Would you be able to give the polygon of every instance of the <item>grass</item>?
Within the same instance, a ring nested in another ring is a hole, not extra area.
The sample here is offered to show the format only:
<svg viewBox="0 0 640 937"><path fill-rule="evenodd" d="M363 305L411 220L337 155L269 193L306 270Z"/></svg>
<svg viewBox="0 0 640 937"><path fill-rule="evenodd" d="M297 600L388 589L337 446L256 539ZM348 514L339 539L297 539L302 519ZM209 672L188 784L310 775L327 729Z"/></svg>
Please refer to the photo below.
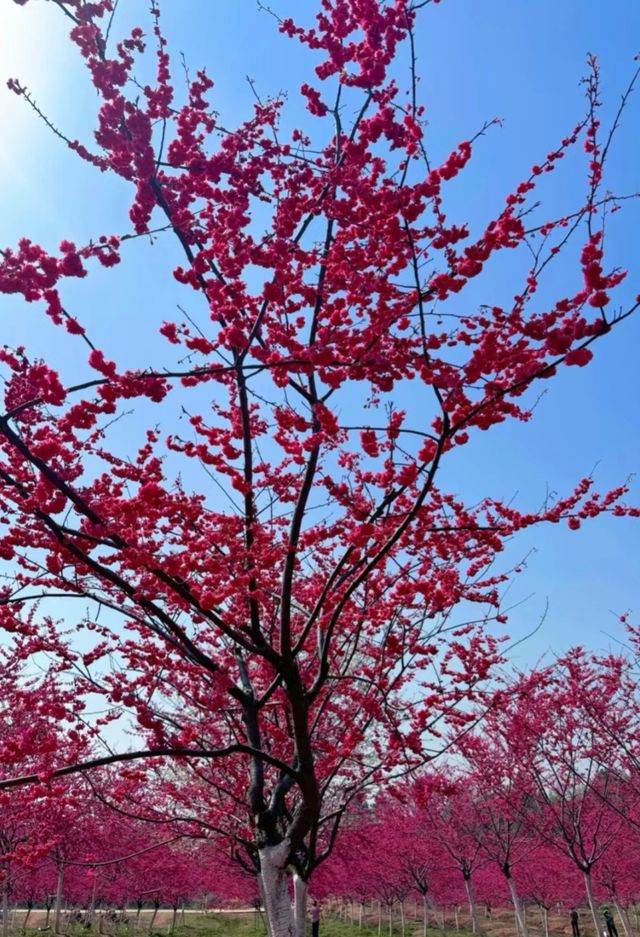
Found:
<svg viewBox="0 0 640 937"><path fill-rule="evenodd" d="M328 919L324 918L320 928L320 937L378 937L378 923L363 923L361 928L354 924L336 919ZM428 927L427 932L427 937L475 937L469 932L462 929L458 931L448 928L444 930ZM422 937L423 931L422 923L411 918L406 921L405 932L406 937ZM394 921L390 937L402 937L402 931L399 921ZM389 927L388 920L383 913L381 933L381 937L389 937Z"/></svg>
<svg viewBox="0 0 640 937"><path fill-rule="evenodd" d="M208 913L189 913L183 921L179 912L172 937L265 937L266 933L262 917L253 911L245 914ZM135 912L129 912L129 925L105 921L101 936L97 921L90 930L76 923L64 924L62 928L65 937L169 937L173 913L163 908L154 921L153 933L149 936L150 911L144 911L138 928L134 931ZM357 924L324 915L320 927L320 937L379 937L377 914L369 909L361 927ZM483 917L480 923L480 931L483 937L515 937L512 909L498 909L489 920ZM448 914L445 929L429 928L426 937L473 937L469 931L462 927L457 931ZM550 915L550 929L552 937L565 937L569 932L567 912ZM35 927L22 931L19 926L10 928L12 937L54 937L52 929L44 934ZM536 909L529 909L528 924L531 937L544 937ZM405 937L422 937L422 922L407 914ZM380 937L390 937L388 918L383 908ZM402 937L399 917L395 911L391 937ZM585 937L590 934L588 917L585 911L581 920ZM310 924L306 934L310 937Z"/></svg>
<svg viewBox="0 0 640 937"><path fill-rule="evenodd" d="M253 913L228 915L220 914L190 914L183 924L179 911L173 937L265 937L266 932L259 915ZM135 911L129 915L130 924L104 922L102 937L149 937L149 924L152 916L148 911L140 922L138 928L134 930ZM97 921L91 928L75 923L67 924L63 922L61 929L65 937L101 937ZM161 909L156 918L151 937L168 937L174 912ZM45 937L44 933L37 928L29 928L25 931L13 931L21 937ZM46 937L53 937L53 930L47 930Z"/></svg>
<svg viewBox="0 0 640 937"><path fill-rule="evenodd" d="M183 923L179 912L173 937L265 937L266 931L261 917L258 913L236 914L190 914ZM320 937L378 937L378 924L363 922L361 929L355 924L324 916L320 928ZM151 916L147 913L136 931L133 930L133 913L129 925L105 923L102 937L149 937L148 924ZM156 919L151 937L168 937L173 916L171 911L162 910ZM62 925L65 937L100 937L97 922L90 930L79 924ZM444 931L429 928L427 937L473 937L464 930L457 931L448 929ZM406 937L422 937L422 925L409 919L406 924ZM30 928L25 931L15 931L22 937L45 937L37 928ZM381 937L389 937L388 920L383 917ZM401 937L400 923L396 921L392 931L392 937ZM47 937L53 937L53 931L46 931Z"/></svg>

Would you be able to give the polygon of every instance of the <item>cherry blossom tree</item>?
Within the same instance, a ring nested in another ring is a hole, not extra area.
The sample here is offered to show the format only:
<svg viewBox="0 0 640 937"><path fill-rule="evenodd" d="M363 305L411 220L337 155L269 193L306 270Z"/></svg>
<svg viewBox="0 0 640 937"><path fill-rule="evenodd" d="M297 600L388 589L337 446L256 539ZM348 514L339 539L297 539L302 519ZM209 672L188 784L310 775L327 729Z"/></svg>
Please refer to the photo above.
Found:
<svg viewBox="0 0 640 937"><path fill-rule="evenodd" d="M474 858L473 876L479 897L498 909L517 895L519 918L526 927L525 904L539 907L543 932L550 933L550 911L558 906L577 906L584 900L585 884L583 870L568 848L568 835L558 823L558 816L577 829L571 840L575 854L581 846L591 846L596 857L589 872L594 903L607 900L615 906L626 934L632 934L628 911L637 893L637 832L634 825L621 827L622 811L612 817L619 835L611 842L606 841L602 815L609 800L598 796L593 785L584 785L576 802L558 794L557 815L545 808L544 798L535 796L535 786L526 787L524 817L514 790L501 792L513 812L511 824L506 822L507 814L495 792L481 787L471 769L465 774L458 762L453 782L449 770L422 776L417 782L396 786L393 800L381 797L372 808L352 817L321 877L322 891L343 901L374 899L379 904L378 931L386 930L382 912L391 922L404 894L428 895L427 908L457 906L463 893L462 882L451 875L454 854ZM565 735L564 757L558 741L557 758L569 759L575 755L576 738ZM489 732L480 735L495 758L496 745ZM376 852L383 846L385 859L382 869ZM484 851L495 861L477 861ZM535 720L537 704L531 701L531 718ZM505 789L505 783L492 778L498 789ZM503 857L508 856L509 870L504 867ZM634 791L629 796L638 809ZM539 686L541 674L534 675Z"/></svg>
<svg viewBox="0 0 640 937"><path fill-rule="evenodd" d="M481 731L463 736L458 746L466 761L465 776L471 809L467 819L463 820L466 834L477 843L480 852L499 870L505 881L514 909L518 937L528 937L525 912L515 872L537 844L531 820L531 809L533 805L533 783L515 753L508 738L498 731L490 731L495 724L490 722L491 712L483 723Z"/></svg>
<svg viewBox="0 0 640 937"><path fill-rule="evenodd" d="M547 843L542 842L531 851L522 864L521 875L523 882L522 894L526 899L534 902L540 908L541 921L545 937L549 937L549 912L559 901L572 906L582 891L578 872L568 859Z"/></svg>
<svg viewBox="0 0 640 937"><path fill-rule="evenodd" d="M123 713L138 726L140 748L60 761L60 774L151 758L172 759L177 776L208 774L194 802L208 801L215 824L246 840L260 880L272 937L303 933L306 882L334 846L341 819L364 790L418 765L440 721L462 728L470 717L463 707L500 658L500 644L484 624L504 620L500 595L511 570L495 565L507 540L537 524L567 522L571 528L600 513L634 514L623 505L624 486L598 494L590 477L537 511L487 496L472 504L445 489L441 470L479 435L509 420L528 421L539 384L565 366L586 366L599 342L637 309L635 290L605 252L603 212L620 202L605 188L604 175L613 132L600 126L598 65L590 59L585 116L532 165L479 232L447 214L448 191L472 171L472 154L490 125L445 149L431 138L418 92L414 38L429 4L410 0L323 0L314 26L283 19L279 29L313 57L316 77L300 89L310 116L303 127L281 133L282 99L258 101L251 117L235 128L220 125L212 82L203 70L188 77L184 95L178 90L159 11L154 4L148 36L139 26L119 40L113 0L56 0L98 100L96 127L83 143L54 131L78 159L126 184L131 195L128 221L80 246L62 233L58 251L47 251L22 232L0 255L0 292L39 306L70 342L66 361L37 360L27 347L0 350L6 376L4 413L0 418L1 555L13 580L2 592L3 625L35 645L51 630L50 602L77 626L57 650L58 663L82 694L100 694L110 707L103 724ZM69 300L69 284L107 282L132 247L153 235L173 237L181 258L166 273L199 311L169 317L165 309L145 309L142 327L149 340L130 348L96 339L91 315ZM507 251L514 257L512 300L473 302L472 285ZM546 175L581 170L582 150L587 152L584 198L568 213L547 204ZM549 271L569 241L580 249L555 299L544 294ZM117 416L134 406L142 428L135 438L119 437ZM15 77L9 86L44 120L32 92ZM34 779L33 773L3 781L7 791ZM296 898L292 915L287 883L293 871Z"/></svg>
<svg viewBox="0 0 640 937"><path fill-rule="evenodd" d="M577 657L574 668L578 670L577 676L583 681L583 691L580 695L581 718L590 726L593 740L592 753L608 780L608 792L600 786L595 788L596 796L607 799L611 807L632 826L639 827L638 798L640 791L640 698L638 694L637 664L639 659L640 639L638 629L629 623L629 615L620 615L629 639L628 654L589 655L583 653ZM584 783L590 783L584 771L582 777Z"/></svg>
<svg viewBox="0 0 640 937"><path fill-rule="evenodd" d="M433 772L424 775L415 783L412 793L419 807L415 821L422 826L422 835L439 844L441 850L448 854L449 860L462 877L468 907L472 934L478 933L479 925L473 887L473 875L487 859L481 847L482 840L472 832L475 828L475 810L470 798L466 777L462 775L454 776L450 770L446 774Z"/></svg>
<svg viewBox="0 0 640 937"><path fill-rule="evenodd" d="M75 802L72 784L64 779L50 780L60 758L73 762L86 756L90 739L80 718L84 704L77 699L74 688L61 686L54 673L30 675L25 669L25 651L22 641L0 648L0 759L6 772L33 773L34 782L31 786L0 790L0 877L2 892L2 934L7 937L9 922L9 901L21 876L41 863L50 851L59 849L63 833L62 821Z"/></svg>
<svg viewBox="0 0 640 937"><path fill-rule="evenodd" d="M609 695L609 689L599 670L581 649L575 649L550 667L528 673L504 691L499 691L500 698L487 717L482 730L493 745L507 748L519 771L529 778L533 795L530 803L522 802L527 822L548 842L565 853L582 875L596 934L599 929L597 906L592 887L592 871L602 857L619 838L626 824L623 811L612 809L611 800L619 801L619 785L615 776L608 772L602 760L602 747L599 735L583 704L585 700L617 706L617 700Z"/></svg>
<svg viewBox="0 0 640 937"><path fill-rule="evenodd" d="M420 896L422 903L423 925L423 933L426 937L430 912L435 912L434 892L444 867L446 869L448 857L439 840L429 828L425 828L421 822L423 818L414 808L411 799L402 803L395 803L391 800L377 805L377 813L382 829L376 838L386 844L396 857L396 894L412 891ZM404 914L402 921L404 931Z"/></svg>
<svg viewBox="0 0 640 937"><path fill-rule="evenodd" d="M624 831L619 841L605 854L595 870L595 880L605 894L608 901L613 904L620 918L626 937L633 937L634 932L629 915L630 906L637 904L639 891L638 886L639 877L638 844L637 832L633 827Z"/></svg>

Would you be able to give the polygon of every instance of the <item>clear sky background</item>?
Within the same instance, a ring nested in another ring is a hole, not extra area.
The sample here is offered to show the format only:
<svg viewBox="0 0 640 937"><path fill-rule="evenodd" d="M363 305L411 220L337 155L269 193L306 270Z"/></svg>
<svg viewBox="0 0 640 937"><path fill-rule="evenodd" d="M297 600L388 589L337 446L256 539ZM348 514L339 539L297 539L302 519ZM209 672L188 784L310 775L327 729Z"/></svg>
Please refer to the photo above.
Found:
<svg viewBox="0 0 640 937"><path fill-rule="evenodd" d="M417 35L421 91L430 124L428 143L435 162L495 115L504 123L482 140L459 188L453 190L452 215L480 227L500 206L505 193L570 130L584 110L580 83L587 51L599 55L603 79L603 122L610 118L634 69L634 57L640 50L640 2L632 0L446 0L421 12ZM90 143L96 100L66 34L67 22L50 1L32 0L24 7L0 0L0 246L10 246L23 234L53 250L62 237L81 243L104 232L127 232L128 191L120 181L101 176L82 164L3 86L6 78L17 77L30 87L41 108L69 135ZM489 494L536 508L548 489L563 493L597 464L596 478L601 489L617 484L640 470L639 389L640 316L597 344L595 361L586 369L566 368L538 404L533 424L501 427L464 449L464 460L452 460L440 484L471 499ZM549 611L540 631L516 651L520 664L577 643L596 648L612 646L624 635L613 614L633 609L640 615L640 530L638 522L600 518L573 534L564 527L538 528L519 538L513 557L530 554L527 569L511 588L512 601L522 602L512 616L510 631L515 638L534 628L548 603ZM239 123L254 103L245 76L252 77L261 96L289 90L287 125L308 121L295 91L312 74L313 60L293 42L278 36L273 18L259 11L254 0L162 0L163 24L174 54L183 51L192 71L204 64L216 83L214 102L227 126ZM125 363L143 367L167 348L163 340L148 342L148 317L161 320L191 298L166 276L167 265L179 260L173 243L161 239L152 246L142 240L127 246L126 261L115 272L99 272L65 290L65 299L105 349L126 347ZM11 345L21 341L56 364L69 379L81 380L87 371L78 345L70 346L36 309L3 297L0 301L0 341ZM640 190L640 89L630 104L611 159L609 183L618 195ZM640 292L640 206L628 206L607 235L611 260L632 270L627 296ZM578 202L583 178L567 172L549 189L560 210ZM147 27L148 0L121 0L114 32L138 22ZM311 0L271 0L275 12L308 20L317 5ZM552 275L559 294L577 287L575 268L562 262ZM492 278L483 278L483 290L514 292L497 268ZM640 484L634 483L633 500L640 503ZM490 293L477 296L480 303L497 299Z"/></svg>

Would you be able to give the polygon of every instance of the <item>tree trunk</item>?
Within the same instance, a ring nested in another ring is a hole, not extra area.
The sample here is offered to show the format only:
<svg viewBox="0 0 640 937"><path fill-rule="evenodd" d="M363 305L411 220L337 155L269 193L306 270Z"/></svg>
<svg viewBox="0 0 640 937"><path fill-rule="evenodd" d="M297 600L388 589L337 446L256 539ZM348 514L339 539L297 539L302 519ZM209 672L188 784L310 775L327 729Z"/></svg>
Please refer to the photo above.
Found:
<svg viewBox="0 0 640 937"><path fill-rule="evenodd" d="M31 913L33 906L33 904L30 900L27 905L27 910L22 926L22 932L26 931L28 923Z"/></svg>
<svg viewBox="0 0 640 937"><path fill-rule="evenodd" d="M436 904L430 898L427 893L426 899L435 921L437 927L444 933L445 929L445 921L444 912L439 912Z"/></svg>
<svg viewBox="0 0 640 937"><path fill-rule="evenodd" d="M601 929L600 922L598 918L597 909L592 889L591 881L590 870L583 870L583 877L585 885L585 890L594 925L594 932L597 937L601 934Z"/></svg>
<svg viewBox="0 0 640 937"><path fill-rule="evenodd" d="M178 906L176 902L173 907L173 911L171 923L169 930L170 935L171 934L175 933L175 929L177 921L178 910Z"/></svg>
<svg viewBox="0 0 640 937"><path fill-rule="evenodd" d="M294 895L294 913L296 937L305 937L306 929L308 890L308 883L300 876L296 873L293 877Z"/></svg>
<svg viewBox="0 0 640 937"><path fill-rule="evenodd" d="M360 930L362 928L363 920L364 906L364 902L360 900L359 907L359 911L358 926Z"/></svg>
<svg viewBox="0 0 640 937"><path fill-rule="evenodd" d="M60 861L57 865L57 870L56 893L54 911L54 934L60 934L61 913L62 891L64 872L64 864Z"/></svg>
<svg viewBox="0 0 640 937"><path fill-rule="evenodd" d="M159 902L154 902L154 907L151 919L149 925L149 932L151 935L153 928L154 923L158 912L159 906Z"/></svg>
<svg viewBox="0 0 640 937"><path fill-rule="evenodd" d="M88 910L87 921L89 926L93 925L95 915L97 884L98 877L95 873L93 883L89 908Z"/></svg>
<svg viewBox="0 0 640 937"><path fill-rule="evenodd" d="M620 916L624 926L626 925L625 929L629 928L628 929L628 933L630 937L634 937L634 932L633 927L631 923L628 906L624 907L620 904L619 910Z"/></svg>
<svg viewBox="0 0 640 937"><path fill-rule="evenodd" d="M286 862L289 852L289 845L286 841L274 846L266 846L259 851L260 865L266 916L270 937L295 937L296 932L294 915L289 894L287 877Z"/></svg>
<svg viewBox="0 0 640 937"><path fill-rule="evenodd" d="M405 915L404 902L402 899L400 902L401 932L402 937L405 937Z"/></svg>
<svg viewBox="0 0 640 937"><path fill-rule="evenodd" d="M612 901L620 919L626 937L633 937L633 934L628 915L626 911L619 903L618 899L614 896L612 896Z"/></svg>
<svg viewBox="0 0 640 937"><path fill-rule="evenodd" d="M477 915L472 885L470 877L464 876L465 889L469 908L471 926L471 930L474 935L478 932L478 928Z"/></svg>
<svg viewBox="0 0 640 937"><path fill-rule="evenodd" d="M429 904L428 899L425 893L423 896L423 937L427 937L428 924L429 918Z"/></svg>
<svg viewBox="0 0 640 937"><path fill-rule="evenodd" d="M550 937L549 931L548 910L545 906L541 906L541 914L545 937Z"/></svg>
<svg viewBox="0 0 640 937"><path fill-rule="evenodd" d="M8 892L9 888L8 873L3 884L2 895L2 937L8 937L9 925L9 911Z"/></svg>
<svg viewBox="0 0 640 937"><path fill-rule="evenodd" d="M264 927L267 937L270 937L269 925L266 916L266 902L263 883L259 873L257 877L259 896L259 904L258 909L259 915Z"/></svg>
<svg viewBox="0 0 640 937"><path fill-rule="evenodd" d="M459 908L457 905L454 908L454 910L455 928L458 933L460 929L459 924Z"/></svg>
<svg viewBox="0 0 640 937"><path fill-rule="evenodd" d="M521 902L516 889L515 884L511 876L504 876L506 877L514 909L517 933L522 937L528 937L526 922L522 910Z"/></svg>
<svg viewBox="0 0 640 937"><path fill-rule="evenodd" d="M382 929L382 910L381 912L382 905L381 901L378 901L378 937L381 937Z"/></svg>
<svg viewBox="0 0 640 937"><path fill-rule="evenodd" d="M388 908L388 931L389 937L392 937L393 930L392 909L392 905L393 904L389 903Z"/></svg>

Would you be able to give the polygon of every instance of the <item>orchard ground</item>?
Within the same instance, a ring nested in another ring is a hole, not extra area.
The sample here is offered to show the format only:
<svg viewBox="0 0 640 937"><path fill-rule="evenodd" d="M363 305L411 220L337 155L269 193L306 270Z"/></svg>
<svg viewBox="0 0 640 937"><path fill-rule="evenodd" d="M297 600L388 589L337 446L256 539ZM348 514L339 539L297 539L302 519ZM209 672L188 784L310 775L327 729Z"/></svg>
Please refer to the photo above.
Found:
<svg viewBox="0 0 640 937"><path fill-rule="evenodd" d="M258 911L244 909L203 912L191 909L179 910L173 927L174 911L164 908L158 910L153 921L153 930L149 930L153 909L143 909L137 923L135 911L129 909L124 922L120 911L118 922L104 920L100 927L98 910L93 931L109 937L125 937L132 934L174 934L178 937L262 937L266 932L262 915ZM379 921L378 902L368 902L362 924L358 924L358 905L344 906L324 915L321 925L321 937L389 937L389 913L383 905ZM428 927L427 937L472 937L468 917L461 908L456 916L455 908L432 913L432 926ZM514 914L511 908L492 909L489 914L481 908L480 933L484 937L512 937L515 933ZM405 927L401 925L399 907L393 909L392 937L420 937L423 933L421 913L411 899L405 902ZM26 930L23 926L26 910L17 908L11 915L9 932L34 937L54 930L45 930L46 912L40 908L32 910ZM570 934L569 909L558 908L549 910L548 923L550 936ZM529 937L545 937L541 913L537 906L528 906L527 921ZM67 937L78 937L92 933L85 926L74 922L70 911L64 915L61 931ZM594 937L588 908L579 909L582 937ZM638 930L640 908L631 909L632 922Z"/></svg>

